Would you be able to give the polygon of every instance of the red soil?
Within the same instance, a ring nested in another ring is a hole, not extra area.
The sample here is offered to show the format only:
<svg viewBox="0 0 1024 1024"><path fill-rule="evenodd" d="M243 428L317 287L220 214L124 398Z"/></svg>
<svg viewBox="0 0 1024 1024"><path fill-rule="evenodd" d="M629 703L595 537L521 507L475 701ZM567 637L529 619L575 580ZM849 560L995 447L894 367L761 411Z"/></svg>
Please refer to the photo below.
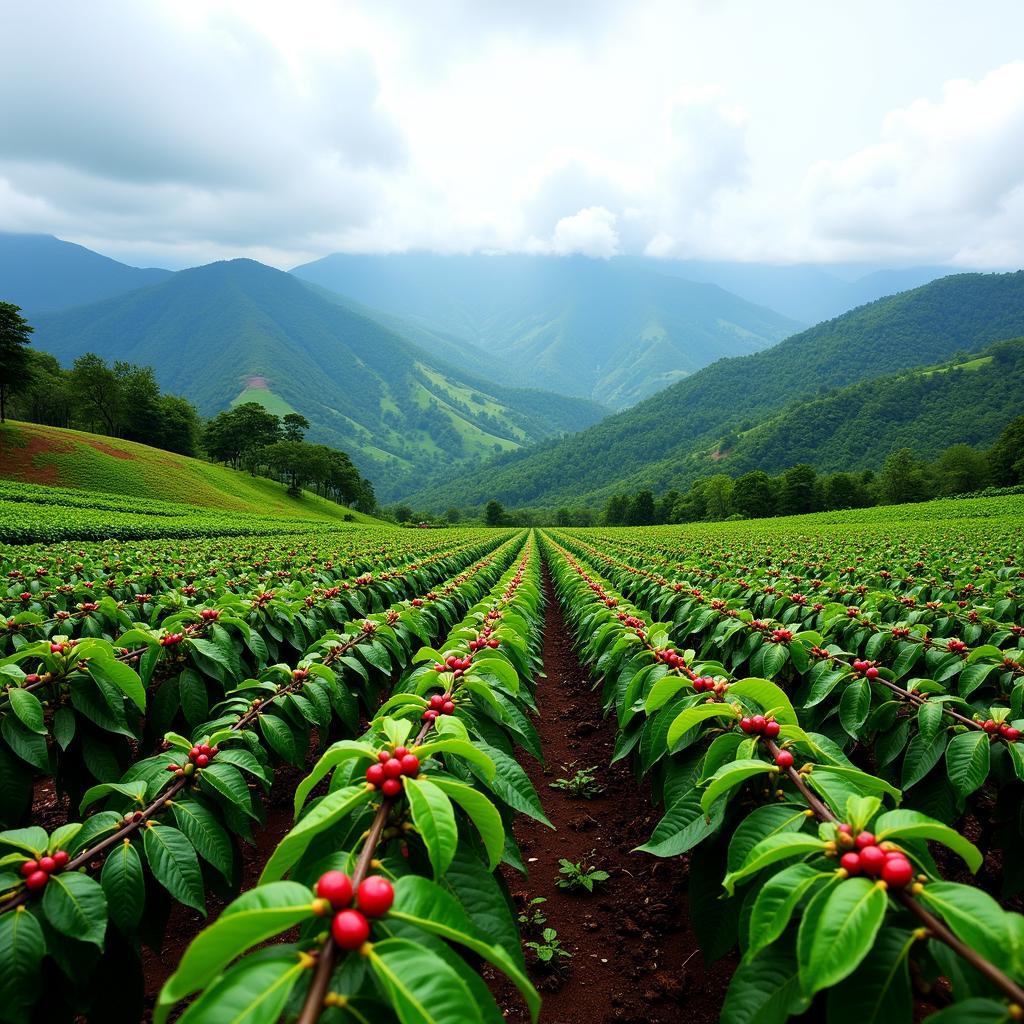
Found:
<svg viewBox="0 0 1024 1024"><path fill-rule="evenodd" d="M53 439L36 433L19 435L26 443L22 445L12 443L12 435L0 433L0 464L3 468L3 475L8 478L36 484L56 485L60 483L58 468L54 465L35 466L34 461L37 455L55 453L66 453L74 450L71 444L57 442Z"/></svg>
<svg viewBox="0 0 1024 1024"><path fill-rule="evenodd" d="M547 898L540 908L572 957L559 974L534 961L530 971L544 997L540 1024L605 1024L612 1021L663 1024L685 1020L694 1024L717 1021L734 962L728 959L707 968L686 918L687 858L660 859L630 851L649 837L659 817L645 785L638 785L624 761L609 769L614 747L615 721L601 718L600 702L576 656L549 578L545 575L547 601L543 662L546 678L538 681L539 729L548 771L526 758L525 765L555 830L520 816L514 831L530 873L528 880L508 869L505 874L520 909L537 895ZM612 877L591 895L565 892L554 885L561 857L607 870ZM596 765L604 793L592 800L573 798L548 786L555 778L572 776L562 768L572 762L580 769ZM528 1014L510 985L488 975L508 1021L528 1022ZM523 938L538 940L540 927Z"/></svg>

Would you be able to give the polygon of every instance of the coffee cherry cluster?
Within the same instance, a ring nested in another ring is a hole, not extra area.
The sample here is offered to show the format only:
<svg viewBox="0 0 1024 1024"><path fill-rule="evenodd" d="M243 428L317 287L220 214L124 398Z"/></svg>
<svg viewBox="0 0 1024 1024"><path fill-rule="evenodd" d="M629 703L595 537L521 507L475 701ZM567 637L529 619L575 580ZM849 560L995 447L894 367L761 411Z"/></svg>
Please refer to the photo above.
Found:
<svg viewBox="0 0 1024 1024"><path fill-rule="evenodd" d="M428 707L423 713L421 717L423 721L433 721L440 715L453 715L456 709L456 705L450 693L432 695L428 703Z"/></svg>
<svg viewBox="0 0 1024 1024"><path fill-rule="evenodd" d="M952 638L947 641L947 650L951 653L962 655L968 651L968 645L962 640L956 638Z"/></svg>
<svg viewBox="0 0 1024 1024"><path fill-rule="evenodd" d="M56 851L52 856L44 856L37 860L29 860L21 865L21 874L26 880L26 887L33 891L42 889L46 884L51 874L57 873L65 867L70 857L66 851Z"/></svg>
<svg viewBox="0 0 1024 1024"><path fill-rule="evenodd" d="M746 734L763 735L770 740L778 737L781 727L775 719L768 719L762 715L756 715L751 717L743 717L740 721L740 727Z"/></svg>
<svg viewBox="0 0 1024 1024"><path fill-rule="evenodd" d="M877 846L874 834L865 831L853 838L850 825L839 824L839 845L856 847L841 855L840 864L850 876L864 875L869 877L880 878L889 885L902 889L911 882L914 876L914 867L903 852L888 846Z"/></svg>
<svg viewBox="0 0 1024 1024"><path fill-rule="evenodd" d="M670 648L659 649L654 651L655 659L668 665L673 668L681 668L685 669L686 665L684 657L675 650Z"/></svg>
<svg viewBox="0 0 1024 1024"><path fill-rule="evenodd" d="M382 793L384 797L393 798L401 792L402 786L400 781L402 777L417 777L420 767L420 760L406 748L399 746L392 752L382 750L378 752L378 763L369 765L365 774L366 780Z"/></svg>
<svg viewBox="0 0 1024 1024"><path fill-rule="evenodd" d="M983 730L990 735L999 735L1009 742L1014 742L1018 740L1021 734L1020 730L1010 726L1008 722L997 722L990 719L982 722L981 725Z"/></svg>
<svg viewBox="0 0 1024 1024"><path fill-rule="evenodd" d="M706 675L701 677L696 677L692 679L694 690L698 692L713 692L720 695L724 694L728 689L728 683L724 681L717 681L712 677Z"/></svg>
<svg viewBox="0 0 1024 1024"><path fill-rule="evenodd" d="M165 647L175 646L185 638L185 633L169 633L161 637L159 641L160 646Z"/></svg>
<svg viewBox="0 0 1024 1024"><path fill-rule="evenodd" d="M487 629L480 634L480 638L476 640L471 640L468 645L471 652L487 647L493 649L497 649L500 645L500 640L497 638L486 636L491 630Z"/></svg>
<svg viewBox="0 0 1024 1024"><path fill-rule="evenodd" d="M773 630L771 637L772 642L780 644L787 644L791 642L793 638L793 632L787 629L778 628L778 629Z"/></svg>
<svg viewBox="0 0 1024 1024"><path fill-rule="evenodd" d="M218 747L212 747L207 744L200 744L192 747L189 752L187 764L181 766L175 763L169 764L166 770L174 773L179 776L186 775L192 775L195 771L206 767L219 751Z"/></svg>
<svg viewBox="0 0 1024 1024"><path fill-rule="evenodd" d="M435 663L433 667L436 672L440 672L451 671L456 679L461 677L466 669L470 668L472 661L472 656L467 656L463 658L459 658L453 655L446 656L445 663Z"/></svg>
<svg viewBox="0 0 1024 1024"><path fill-rule="evenodd" d="M394 902L394 891L390 882L381 876L369 876L362 881L356 891L349 876L342 871L327 871L319 880L316 886L317 897L329 905L330 910L335 911L331 928L332 936L340 948L347 950L360 949L369 937L370 929L368 918L376 918L387 914ZM353 897L358 909L352 909Z"/></svg>
<svg viewBox="0 0 1024 1024"><path fill-rule="evenodd" d="M865 660L857 659L851 664L855 672L863 674L867 679L871 680L876 679L879 675L879 669L870 662Z"/></svg>

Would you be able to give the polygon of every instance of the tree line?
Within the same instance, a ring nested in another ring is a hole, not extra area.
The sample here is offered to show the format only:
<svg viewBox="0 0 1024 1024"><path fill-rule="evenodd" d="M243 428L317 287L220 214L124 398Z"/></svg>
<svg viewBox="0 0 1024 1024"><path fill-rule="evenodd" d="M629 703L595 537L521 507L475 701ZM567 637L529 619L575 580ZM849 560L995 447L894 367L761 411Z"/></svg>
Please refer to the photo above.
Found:
<svg viewBox="0 0 1024 1024"><path fill-rule="evenodd" d="M152 368L117 360L110 364L97 354L87 353L76 359L70 369L64 369L53 355L30 347L32 329L15 304L0 302L0 423L7 418L123 438L187 456L204 457L286 483L289 494L298 495L304 486L313 488L317 494L368 513L374 511L376 502L372 484L361 476L346 452L306 442L304 436L311 424L302 416L292 412L280 419L256 403L246 403L206 421L185 397L161 393Z"/></svg>
<svg viewBox="0 0 1024 1024"><path fill-rule="evenodd" d="M349 457L345 452L322 445L306 442L304 437L311 424L299 413L288 413L282 418L271 413L258 403L248 402L218 414L206 423L202 437L203 446L209 457L254 474L278 479L288 484L288 493L297 496L304 487L310 487L318 494L368 513L375 511L376 501L372 483L361 476Z"/></svg>
<svg viewBox="0 0 1024 1024"><path fill-rule="evenodd" d="M936 460L923 459L912 448L900 448L890 453L881 470L820 474L809 464L798 464L774 476L756 469L734 479L722 473L700 478L686 492L670 489L657 498L651 490L615 494L608 498L599 518L604 525L647 525L769 517L914 502L1024 484L1024 415L1013 420L990 448L981 451L963 443L948 447ZM560 509L555 516L564 525L589 525L594 516L582 510Z"/></svg>

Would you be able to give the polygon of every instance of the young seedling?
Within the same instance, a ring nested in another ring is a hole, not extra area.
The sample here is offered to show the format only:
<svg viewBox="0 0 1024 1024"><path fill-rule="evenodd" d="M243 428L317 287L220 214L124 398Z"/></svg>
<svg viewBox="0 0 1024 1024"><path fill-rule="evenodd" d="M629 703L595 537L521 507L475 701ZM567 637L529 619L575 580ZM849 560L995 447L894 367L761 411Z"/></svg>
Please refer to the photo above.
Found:
<svg viewBox="0 0 1024 1024"><path fill-rule="evenodd" d="M539 960L544 963L549 963L557 957L566 958L571 958L572 954L562 946L555 929L551 928L545 928L542 934L542 942L531 941L526 943L527 947L534 950Z"/></svg>
<svg viewBox="0 0 1024 1024"><path fill-rule="evenodd" d="M518 916L518 922L525 927L539 927L545 924L546 920L546 916L540 911L540 905L546 902L546 898L542 897L532 898L523 911Z"/></svg>
<svg viewBox="0 0 1024 1024"><path fill-rule="evenodd" d="M602 793L605 787L599 784L596 779L597 765L586 768L577 769L570 778L560 778L548 785L552 788L564 791L572 797L589 799ZM575 767L575 763L563 766L563 771L567 772Z"/></svg>
<svg viewBox="0 0 1024 1024"><path fill-rule="evenodd" d="M570 890L582 889L590 893L594 892L595 885L605 881L610 877L609 873L594 866L584 866L584 862L572 862L565 858L561 858L559 872L562 877L556 878L556 885L560 888Z"/></svg>

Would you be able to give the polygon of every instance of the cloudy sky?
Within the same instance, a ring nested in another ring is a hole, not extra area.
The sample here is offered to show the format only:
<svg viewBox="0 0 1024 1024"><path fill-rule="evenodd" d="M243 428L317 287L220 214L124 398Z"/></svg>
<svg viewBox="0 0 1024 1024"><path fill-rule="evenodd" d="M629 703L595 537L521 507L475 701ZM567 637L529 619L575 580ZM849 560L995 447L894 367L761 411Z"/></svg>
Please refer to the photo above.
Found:
<svg viewBox="0 0 1024 1024"><path fill-rule="evenodd" d="M873 261L891 264L942 263L991 268L1024 266L1024 5L1018 0L551 0L94 0L0 0L0 229L53 233L133 263L179 267L244 254L285 268L332 251L524 251L772 261Z"/></svg>

